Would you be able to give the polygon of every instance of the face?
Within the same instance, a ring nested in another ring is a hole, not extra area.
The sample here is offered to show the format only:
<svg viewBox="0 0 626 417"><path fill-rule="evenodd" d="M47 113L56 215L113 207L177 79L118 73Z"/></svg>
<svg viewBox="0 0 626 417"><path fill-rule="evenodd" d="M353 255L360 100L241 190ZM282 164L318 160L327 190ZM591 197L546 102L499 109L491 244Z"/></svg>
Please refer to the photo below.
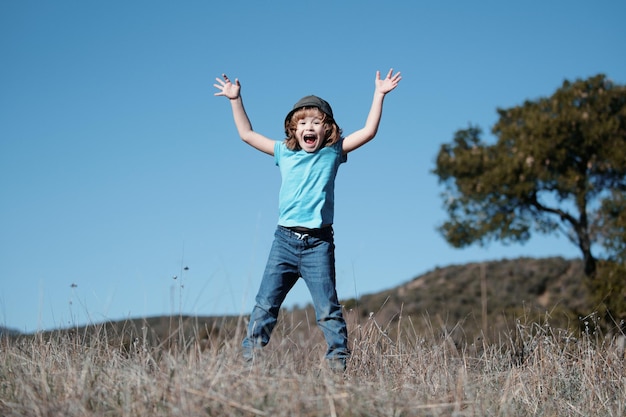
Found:
<svg viewBox="0 0 626 417"><path fill-rule="evenodd" d="M325 125L322 121L321 117L315 116L308 116L298 120L296 127L295 135L301 148L305 151L310 153L316 151L324 144L326 132L325 129Z"/></svg>

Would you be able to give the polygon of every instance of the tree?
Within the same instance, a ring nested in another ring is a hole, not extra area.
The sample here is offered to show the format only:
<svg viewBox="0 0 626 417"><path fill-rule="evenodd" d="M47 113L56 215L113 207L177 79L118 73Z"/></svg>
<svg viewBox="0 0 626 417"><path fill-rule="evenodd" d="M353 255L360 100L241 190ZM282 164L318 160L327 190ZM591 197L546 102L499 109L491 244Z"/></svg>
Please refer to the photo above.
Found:
<svg viewBox="0 0 626 417"><path fill-rule="evenodd" d="M452 143L441 145L434 172L445 186L444 201L449 217L439 229L447 241L457 248L476 243L483 245L492 240L512 243L528 241L532 232L547 233L564 233L581 251L587 277L594 278L597 268L597 259L612 258L626 261L623 213L626 205L626 87L615 84L601 74L584 80L564 81L552 96L524 102L521 106L498 110L499 120L491 130L497 141L491 145L483 141L480 127L472 125L456 132ZM592 247L601 249L602 256L598 258L592 253Z"/></svg>

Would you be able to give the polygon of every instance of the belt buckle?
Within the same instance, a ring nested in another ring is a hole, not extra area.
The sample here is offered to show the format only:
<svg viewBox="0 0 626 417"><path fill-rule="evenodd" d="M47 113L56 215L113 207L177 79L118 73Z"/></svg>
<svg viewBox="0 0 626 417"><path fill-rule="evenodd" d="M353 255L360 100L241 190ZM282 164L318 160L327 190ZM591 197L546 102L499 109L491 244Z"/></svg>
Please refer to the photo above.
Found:
<svg viewBox="0 0 626 417"><path fill-rule="evenodd" d="M295 232L297 231L292 231L296 236L298 240L303 240L308 237L309 237L309 234L305 233Z"/></svg>

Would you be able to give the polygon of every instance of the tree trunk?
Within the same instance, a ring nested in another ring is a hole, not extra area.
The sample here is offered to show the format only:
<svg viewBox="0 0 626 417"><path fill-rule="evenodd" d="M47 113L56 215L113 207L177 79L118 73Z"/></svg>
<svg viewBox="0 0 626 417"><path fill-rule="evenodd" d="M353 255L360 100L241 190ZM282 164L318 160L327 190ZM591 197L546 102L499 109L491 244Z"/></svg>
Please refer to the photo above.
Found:
<svg viewBox="0 0 626 417"><path fill-rule="evenodd" d="M587 211L587 195L584 191L579 193L576 199L577 204L580 215L578 225L575 225L575 229L578 236L579 246L583 254L584 266L584 271L586 276L591 279L595 278L596 268L596 260L591 251L591 241L589 233L589 229ZM584 190L584 186L581 184L579 189Z"/></svg>
<svg viewBox="0 0 626 417"><path fill-rule="evenodd" d="M595 257L591 254L591 242L589 236L588 231L586 227L578 227L577 230L579 246L581 250L583 256L584 266L584 272L587 277L592 279L595 277L596 269L596 261Z"/></svg>

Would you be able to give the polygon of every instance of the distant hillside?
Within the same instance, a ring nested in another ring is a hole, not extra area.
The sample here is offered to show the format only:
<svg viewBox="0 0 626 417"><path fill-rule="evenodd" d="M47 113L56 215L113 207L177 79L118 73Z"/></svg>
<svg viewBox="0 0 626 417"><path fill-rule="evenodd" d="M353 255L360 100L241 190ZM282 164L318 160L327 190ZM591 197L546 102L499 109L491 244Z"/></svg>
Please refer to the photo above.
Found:
<svg viewBox="0 0 626 417"><path fill-rule="evenodd" d="M399 330L398 321L405 329L405 333L419 335L428 332L452 334L456 340L472 340L482 334L493 339L514 329L517 322L524 324L549 322L552 327L576 330L580 325L579 316L588 314L582 262L555 257L542 259L525 258L459 265L437 268L395 288L343 301L346 311L346 318L351 326L373 318L380 326L391 334ZM247 318L243 317L157 317L122 321L72 329L67 333L84 339L93 333L106 334L111 343L133 348L139 343L164 346L198 340L202 343L218 343L226 339L243 335ZM283 311L277 330L293 335L315 329L315 316L312 305Z"/></svg>
<svg viewBox="0 0 626 417"><path fill-rule="evenodd" d="M427 316L429 322L424 324L450 331L459 326L465 335L474 337L484 326L488 336L493 336L510 327L519 319L523 322L548 320L553 327L574 328L579 327L578 316L587 313L583 266L581 260L568 260L558 257L541 259L525 258L459 265L437 268L398 287L378 293L363 296L357 300L348 300L345 304L347 309L357 309L362 318L374 312L378 322L384 324L392 321L399 315L412 318L412 322L419 328L424 329L422 323Z"/></svg>
<svg viewBox="0 0 626 417"><path fill-rule="evenodd" d="M8 328L4 326L0 326L0 336L16 336L20 334L17 330Z"/></svg>

